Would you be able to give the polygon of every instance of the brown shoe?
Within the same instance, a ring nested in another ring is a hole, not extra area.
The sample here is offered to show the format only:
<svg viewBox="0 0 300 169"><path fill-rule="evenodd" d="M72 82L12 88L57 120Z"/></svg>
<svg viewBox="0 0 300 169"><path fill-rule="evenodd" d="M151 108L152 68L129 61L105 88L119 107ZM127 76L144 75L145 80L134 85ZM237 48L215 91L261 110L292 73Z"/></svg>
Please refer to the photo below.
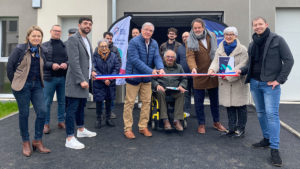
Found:
<svg viewBox="0 0 300 169"><path fill-rule="evenodd" d="M44 126L43 133L45 134L49 134L50 133L50 129L49 124L45 124Z"/></svg>
<svg viewBox="0 0 300 169"><path fill-rule="evenodd" d="M41 140L33 140L32 143L33 151L34 151L38 150L39 152L44 154L52 152L51 151L51 150L45 147L44 146Z"/></svg>
<svg viewBox="0 0 300 169"><path fill-rule="evenodd" d="M139 130L139 134L140 133L147 137L151 137L152 135L152 133L147 129L149 128L145 128L141 130Z"/></svg>
<svg viewBox="0 0 300 169"><path fill-rule="evenodd" d="M164 120L164 130L172 130L171 124L170 124L169 120Z"/></svg>
<svg viewBox="0 0 300 169"><path fill-rule="evenodd" d="M215 122L213 125L213 127L219 131L225 132L229 132L228 131L220 122Z"/></svg>
<svg viewBox="0 0 300 169"><path fill-rule="evenodd" d="M183 131L183 128L180 121L178 120L177 119L174 123L174 126L177 131Z"/></svg>
<svg viewBox="0 0 300 169"><path fill-rule="evenodd" d="M127 139L134 139L135 137L134 133L130 130L126 131L125 130L124 134Z"/></svg>
<svg viewBox="0 0 300 169"><path fill-rule="evenodd" d="M65 129L66 127L64 122L59 122L58 124L58 128L61 129Z"/></svg>
<svg viewBox="0 0 300 169"><path fill-rule="evenodd" d="M24 142L23 141L22 151L23 155L27 157L30 157L32 152L30 146L30 142L28 141Z"/></svg>
<svg viewBox="0 0 300 169"><path fill-rule="evenodd" d="M198 128L198 133L203 134L205 134L206 130L205 132L205 125L199 125Z"/></svg>

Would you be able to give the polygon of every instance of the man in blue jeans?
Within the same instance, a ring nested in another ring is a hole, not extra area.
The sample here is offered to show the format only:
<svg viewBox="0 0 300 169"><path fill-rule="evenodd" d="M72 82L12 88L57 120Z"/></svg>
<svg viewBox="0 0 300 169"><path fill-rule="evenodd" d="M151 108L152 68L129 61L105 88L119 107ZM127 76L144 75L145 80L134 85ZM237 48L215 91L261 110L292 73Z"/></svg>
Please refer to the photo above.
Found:
<svg viewBox="0 0 300 169"><path fill-rule="evenodd" d="M48 54L46 57L45 67L44 74L44 84L45 86L43 90L44 92L44 96L46 104L46 115L43 133L47 134L51 133L50 132L50 128L49 124L50 120L51 105L53 100L54 93L56 92L57 99L58 105L57 113L58 123L58 128L65 129L65 116L64 118L65 110L65 79L68 65L67 64L68 59L67 54L64 43L61 40L61 25L53 25L50 31L51 39L42 45L47 48Z"/></svg>
<svg viewBox="0 0 300 169"><path fill-rule="evenodd" d="M258 118L264 138L259 142L252 145L254 147L271 147L271 161L274 166L282 166L282 161L279 154L280 130L279 108L281 91L280 83L281 85L286 81L294 62L292 54L287 44L283 38L275 33L271 32L265 19L261 17L258 17L252 20L252 27L255 33L252 36L253 40L249 45L248 51L249 57L249 61L247 65L236 72L244 75L247 74L246 83L250 83L250 89L256 108Z"/></svg>

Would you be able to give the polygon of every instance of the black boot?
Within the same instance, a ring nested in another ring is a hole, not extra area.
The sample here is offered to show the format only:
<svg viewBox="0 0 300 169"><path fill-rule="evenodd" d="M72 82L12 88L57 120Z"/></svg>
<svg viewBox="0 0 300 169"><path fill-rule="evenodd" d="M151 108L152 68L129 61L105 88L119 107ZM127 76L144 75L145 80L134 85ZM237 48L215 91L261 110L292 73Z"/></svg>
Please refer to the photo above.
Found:
<svg viewBox="0 0 300 169"><path fill-rule="evenodd" d="M269 139L263 138L260 142L252 144L253 147L257 148L262 147L266 148L269 147L270 143L269 144Z"/></svg>
<svg viewBox="0 0 300 169"><path fill-rule="evenodd" d="M97 119L95 122L95 127L96 129L100 129L101 127L101 119Z"/></svg>
<svg viewBox="0 0 300 169"><path fill-rule="evenodd" d="M106 120L106 125L111 127L115 127L115 126L114 122L110 119Z"/></svg>
<svg viewBox="0 0 300 169"><path fill-rule="evenodd" d="M271 161L274 166L281 167L282 165L282 160L280 156L279 151L278 149L271 149Z"/></svg>

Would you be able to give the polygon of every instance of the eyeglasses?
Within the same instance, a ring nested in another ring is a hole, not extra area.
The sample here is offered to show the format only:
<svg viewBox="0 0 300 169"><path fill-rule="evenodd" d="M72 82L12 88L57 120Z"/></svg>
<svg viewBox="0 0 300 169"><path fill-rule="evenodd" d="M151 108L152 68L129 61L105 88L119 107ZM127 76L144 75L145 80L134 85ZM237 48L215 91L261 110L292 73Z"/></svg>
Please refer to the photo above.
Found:
<svg viewBox="0 0 300 169"><path fill-rule="evenodd" d="M169 58L173 58L174 60L175 56L170 56L168 55L164 57Z"/></svg>
<svg viewBox="0 0 300 169"><path fill-rule="evenodd" d="M235 34L223 34L226 36L235 36Z"/></svg>
<svg viewBox="0 0 300 169"><path fill-rule="evenodd" d="M58 33L62 31L59 30L53 30L51 31L58 32Z"/></svg>

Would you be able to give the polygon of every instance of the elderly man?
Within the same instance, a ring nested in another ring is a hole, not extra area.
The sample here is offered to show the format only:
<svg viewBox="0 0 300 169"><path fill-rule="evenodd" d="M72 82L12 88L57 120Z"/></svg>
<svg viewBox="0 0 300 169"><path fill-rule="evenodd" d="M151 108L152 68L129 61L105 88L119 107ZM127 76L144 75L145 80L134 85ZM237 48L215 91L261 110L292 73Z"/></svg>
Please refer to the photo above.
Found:
<svg viewBox="0 0 300 169"><path fill-rule="evenodd" d="M151 38L153 34L154 30L154 26L151 22L147 22L142 25L141 34L134 38L130 40L128 48L128 52L126 70L126 74L164 74L164 68L162 60L159 54L159 50L157 42ZM130 139L134 139L136 137L132 131L133 120L132 113L133 108L137 94L140 93L140 97L142 102L139 124L138 125L139 129L139 133L143 134L144 136L148 137L152 136L152 134L147 127L149 119L150 108L151 92L151 78L136 78L126 79L126 92L124 108L123 116L124 124L124 134L126 138Z"/></svg>
<svg viewBox="0 0 300 169"><path fill-rule="evenodd" d="M168 117L166 99L166 95L168 95L174 98L175 99L174 122L174 126L177 131L183 131L183 128L179 120L183 120L184 95L185 89L187 85L187 81L186 77L182 76L166 76L168 77L163 77L153 78L152 81L152 88L153 88L157 91L157 95L160 107L160 116L162 120L163 118L164 124L164 129L167 130L171 130L172 128ZM180 73L184 73L182 66L176 63L176 54L173 50L169 49L167 50L166 50L163 56L164 62L164 71L168 74ZM175 90L168 90L167 87L174 87L177 89Z"/></svg>
<svg viewBox="0 0 300 169"><path fill-rule="evenodd" d="M205 28L205 24L203 20L199 18L197 18L192 21L192 27L189 38L187 40L187 50L186 54L187 58L187 62L192 73L206 73L215 55L215 52L217 48L217 41L215 35L211 32L210 32ZM209 96L210 102L211 113L213 117L213 127L220 131L227 131L224 127L219 121L218 81L217 77L193 77L194 96L195 102L195 111L197 115L198 121L198 133L203 134L205 133L205 119L204 106L205 90L207 91Z"/></svg>

